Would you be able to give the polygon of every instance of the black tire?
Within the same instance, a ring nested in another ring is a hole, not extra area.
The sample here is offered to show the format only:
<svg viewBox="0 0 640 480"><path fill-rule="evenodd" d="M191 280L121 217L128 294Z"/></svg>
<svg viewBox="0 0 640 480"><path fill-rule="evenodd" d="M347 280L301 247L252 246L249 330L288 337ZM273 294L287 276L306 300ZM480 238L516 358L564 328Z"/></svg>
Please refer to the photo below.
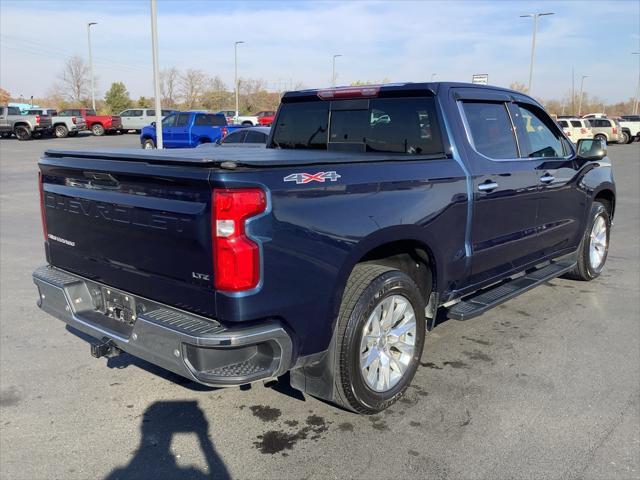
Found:
<svg viewBox="0 0 640 480"><path fill-rule="evenodd" d="M39 139L43 137L43 133L40 131L36 131L31 134L32 139Z"/></svg>
<svg viewBox="0 0 640 480"><path fill-rule="evenodd" d="M414 376L420 360L424 343L426 320L424 315L425 309L424 298L415 282L405 272L377 264L361 264L356 266L349 279L343 297L335 332L335 355L334 388L336 395L334 399L338 405L357 413L370 414L379 412L387 408L402 397ZM368 386L361 371L360 361L363 330L370 316L383 300L392 295L402 295L414 309L416 324L415 345L412 356L402 376L396 385L386 391L378 392Z"/></svg>
<svg viewBox="0 0 640 480"><path fill-rule="evenodd" d="M65 138L69 135L69 131L65 124L59 124L54 127L54 134L56 138Z"/></svg>
<svg viewBox="0 0 640 480"><path fill-rule="evenodd" d="M6 139L11 138L12 133L10 132L2 132L0 135L1 138L5 138Z"/></svg>
<svg viewBox="0 0 640 480"><path fill-rule="evenodd" d="M78 131L72 131L68 133L69 138L70 137L74 137L78 135Z"/></svg>
<svg viewBox="0 0 640 480"><path fill-rule="evenodd" d="M590 281L598 277L601 273L606 262L608 251L610 235L611 221L610 213L606 205L598 201L594 201L591 208L589 220L581 241L577 251L577 263L573 270L566 274L567 278L584 281ZM594 240L592 234L596 222L600 218L602 218L606 227L606 244L603 250L603 256L600 264L594 265L590 258L591 245Z"/></svg>
<svg viewBox="0 0 640 480"><path fill-rule="evenodd" d="M244 126L253 126L253 123L250 121L243 121L242 124Z"/></svg>
<svg viewBox="0 0 640 480"><path fill-rule="evenodd" d="M15 127L14 132L15 136L21 141L30 140L31 138L31 132L28 127L24 126L19 126Z"/></svg>
<svg viewBox="0 0 640 480"><path fill-rule="evenodd" d="M596 134L594 137L594 139L604 141L605 143L609 143L607 139L606 135L602 134Z"/></svg>
<svg viewBox="0 0 640 480"><path fill-rule="evenodd" d="M156 147L155 142L152 140L154 139L146 138L142 143L142 148L145 149L155 149Z"/></svg>
<svg viewBox="0 0 640 480"><path fill-rule="evenodd" d="M100 124L97 123L92 125L91 130L94 136L101 136L105 134L105 130L103 126Z"/></svg>
<svg viewBox="0 0 640 480"><path fill-rule="evenodd" d="M622 131L622 140L618 143L625 144L631 143L631 137L629 133L630 132Z"/></svg>

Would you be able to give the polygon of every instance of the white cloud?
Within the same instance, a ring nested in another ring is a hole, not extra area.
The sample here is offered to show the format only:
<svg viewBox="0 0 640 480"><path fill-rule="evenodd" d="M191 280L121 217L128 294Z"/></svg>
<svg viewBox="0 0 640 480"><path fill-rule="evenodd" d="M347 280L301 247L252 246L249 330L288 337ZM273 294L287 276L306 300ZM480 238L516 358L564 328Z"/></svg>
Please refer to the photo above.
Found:
<svg viewBox="0 0 640 480"><path fill-rule="evenodd" d="M265 79L273 86L291 79L314 87L330 83L332 53L344 55L337 62L339 83L361 80L426 81L435 71L438 80L469 81L473 73L489 73L492 84L508 86L512 81L527 81L531 38L531 20L517 15L540 9L539 3L513 2L344 2L309 3L295 2L259 3L159 2L159 8L160 62L163 67L198 68L220 76L230 86L233 78L233 41L242 39L248 43L239 47L239 69L242 76ZM98 21L92 32L96 73L101 94L114 81L123 80L134 97L152 94L149 15L147 2L117 2L76 3L60 2L0 2L1 23L0 84L14 94L41 96L54 81L66 58L76 53L86 57L86 21ZM558 14L540 20L533 93L545 98L560 97L569 90L572 64L578 76L589 73L588 91L610 101L625 99L634 94L638 73L631 53L638 42L638 2L628 2L628 14L620 15L620 3L599 2L597 15L582 2L544 4ZM601 42L608 44L603 54Z"/></svg>

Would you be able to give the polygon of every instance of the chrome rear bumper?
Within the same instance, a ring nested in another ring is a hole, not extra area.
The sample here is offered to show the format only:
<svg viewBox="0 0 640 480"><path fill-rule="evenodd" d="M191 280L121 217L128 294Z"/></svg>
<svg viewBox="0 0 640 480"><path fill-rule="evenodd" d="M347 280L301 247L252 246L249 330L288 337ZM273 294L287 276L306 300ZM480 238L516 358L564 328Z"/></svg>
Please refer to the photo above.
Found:
<svg viewBox="0 0 640 480"><path fill-rule="evenodd" d="M133 322L127 323L113 319L104 312L104 291L110 287L47 265L39 268L32 275L39 292L38 306L46 312L103 343L108 343L121 350L197 382L211 386L225 386L238 385L280 376L292 366L292 341L285 329L278 322L265 322L254 326L234 329L226 328L214 320L203 317L124 292L119 293L128 295L135 301L136 309Z"/></svg>

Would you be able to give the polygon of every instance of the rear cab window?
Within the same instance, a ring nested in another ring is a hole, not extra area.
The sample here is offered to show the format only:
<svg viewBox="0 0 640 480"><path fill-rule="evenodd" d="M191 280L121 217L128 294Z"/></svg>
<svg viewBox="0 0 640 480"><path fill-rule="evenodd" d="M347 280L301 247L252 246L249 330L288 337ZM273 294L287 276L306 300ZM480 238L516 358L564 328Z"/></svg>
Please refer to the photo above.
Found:
<svg viewBox="0 0 640 480"><path fill-rule="evenodd" d="M275 127L272 146L279 148L296 149L314 149L365 152L396 153L418 155L435 155L444 156L444 149L439 126L436 115L435 103L433 97L409 97L405 98L366 98L331 100L320 100L283 103Z"/></svg>
<svg viewBox="0 0 640 480"><path fill-rule="evenodd" d="M209 126L213 127L220 126L227 126L226 119L223 115L203 114L196 114L194 122L194 126Z"/></svg>

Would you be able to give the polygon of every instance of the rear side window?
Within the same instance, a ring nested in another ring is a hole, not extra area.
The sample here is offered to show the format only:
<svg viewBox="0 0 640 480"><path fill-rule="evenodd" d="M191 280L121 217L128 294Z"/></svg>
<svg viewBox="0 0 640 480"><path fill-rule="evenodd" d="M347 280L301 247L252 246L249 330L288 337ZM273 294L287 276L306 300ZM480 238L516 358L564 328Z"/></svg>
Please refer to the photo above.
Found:
<svg viewBox="0 0 640 480"><path fill-rule="evenodd" d="M562 120L558 122L560 126L564 128L568 128L568 124L567 121Z"/></svg>
<svg viewBox="0 0 640 480"><path fill-rule="evenodd" d="M21 115L20 109L17 107L8 107L8 115Z"/></svg>
<svg viewBox="0 0 640 480"><path fill-rule="evenodd" d="M222 116L206 114L197 114L194 121L194 126L226 126L226 119Z"/></svg>
<svg viewBox="0 0 640 480"><path fill-rule="evenodd" d="M96 116L96 111L92 109L87 109L86 111L86 115L92 116Z"/></svg>
<svg viewBox="0 0 640 480"><path fill-rule="evenodd" d="M142 117L143 115L143 110L130 110L129 116L136 117Z"/></svg>
<svg viewBox="0 0 640 480"><path fill-rule="evenodd" d="M530 105L518 105L518 109L524 125L524 138L529 142L528 157L532 158L545 157L562 157L564 154L564 149L560 134L553 129L551 119L542 111Z"/></svg>
<svg viewBox="0 0 640 480"><path fill-rule="evenodd" d="M582 126L582 122L579 120L572 120L571 123L572 126L577 128L581 128Z"/></svg>
<svg viewBox="0 0 640 480"><path fill-rule="evenodd" d="M512 124L505 103L463 102L463 108L474 146L477 152L494 159L515 159L519 157Z"/></svg>
<svg viewBox="0 0 640 480"><path fill-rule="evenodd" d="M266 144L267 136L264 134L260 132L256 131L248 131L245 139L244 143L259 143Z"/></svg>

